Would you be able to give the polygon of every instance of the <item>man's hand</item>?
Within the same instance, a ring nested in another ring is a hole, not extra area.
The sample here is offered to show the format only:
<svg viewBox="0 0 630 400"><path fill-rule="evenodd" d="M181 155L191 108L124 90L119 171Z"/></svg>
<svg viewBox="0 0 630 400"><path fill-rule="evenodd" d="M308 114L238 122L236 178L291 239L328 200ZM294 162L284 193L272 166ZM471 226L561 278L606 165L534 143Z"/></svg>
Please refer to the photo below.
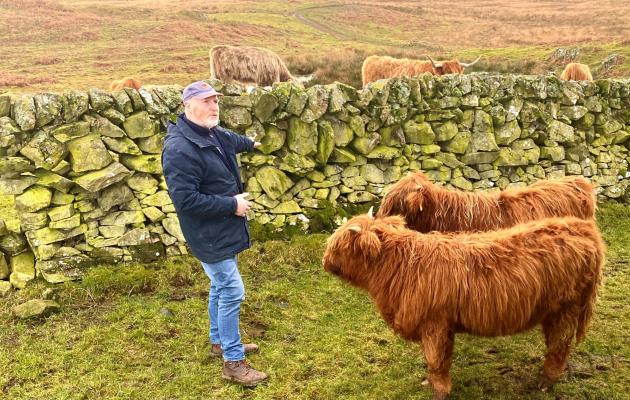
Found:
<svg viewBox="0 0 630 400"><path fill-rule="evenodd" d="M238 216L245 216L250 209L251 208L251 204L246 198L250 197L249 193L245 192L234 196L237 201L237 206L235 214Z"/></svg>
<svg viewBox="0 0 630 400"><path fill-rule="evenodd" d="M253 148L257 148L261 146L263 144L260 142L255 141L253 146L255 147Z"/></svg>

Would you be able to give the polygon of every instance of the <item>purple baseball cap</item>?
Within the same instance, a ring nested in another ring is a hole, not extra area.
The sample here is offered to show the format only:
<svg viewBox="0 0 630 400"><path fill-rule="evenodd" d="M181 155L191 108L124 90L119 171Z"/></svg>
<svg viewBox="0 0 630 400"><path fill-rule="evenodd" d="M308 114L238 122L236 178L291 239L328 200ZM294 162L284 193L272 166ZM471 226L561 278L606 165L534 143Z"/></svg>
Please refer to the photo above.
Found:
<svg viewBox="0 0 630 400"><path fill-rule="evenodd" d="M202 99L213 96L222 96L223 94L218 92L211 86L207 83L203 81L198 81L190 84L185 88L182 95L182 99L184 102L194 97L198 97Z"/></svg>

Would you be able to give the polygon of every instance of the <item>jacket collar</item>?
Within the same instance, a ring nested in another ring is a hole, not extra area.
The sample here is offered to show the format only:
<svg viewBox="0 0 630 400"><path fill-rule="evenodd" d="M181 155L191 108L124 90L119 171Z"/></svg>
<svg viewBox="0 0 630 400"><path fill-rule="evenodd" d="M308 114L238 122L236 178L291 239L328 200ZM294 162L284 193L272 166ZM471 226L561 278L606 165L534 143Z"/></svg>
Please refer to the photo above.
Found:
<svg viewBox="0 0 630 400"><path fill-rule="evenodd" d="M178 117L175 125L184 137L198 146L202 148L207 147L219 147L220 145L215 135L219 129L215 128L211 129L212 135L201 135L193 130L189 125L183 118L183 114L178 116Z"/></svg>

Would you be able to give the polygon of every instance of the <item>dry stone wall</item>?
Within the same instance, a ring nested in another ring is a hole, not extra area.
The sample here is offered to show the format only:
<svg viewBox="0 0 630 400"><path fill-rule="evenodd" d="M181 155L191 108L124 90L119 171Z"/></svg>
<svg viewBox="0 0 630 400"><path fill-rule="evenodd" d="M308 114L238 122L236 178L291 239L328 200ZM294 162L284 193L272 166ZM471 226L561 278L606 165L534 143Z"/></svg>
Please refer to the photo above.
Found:
<svg viewBox="0 0 630 400"><path fill-rule="evenodd" d="M297 84L282 83L268 89L258 88L248 93L240 86L211 82L222 93L221 117L224 126L264 143L257 152L240 155L243 179L255 202L251 217L256 223L280 229L291 224L308 229L309 215L346 204L377 202L388 186L410 171L423 170L432 180L458 190L498 190L565 175L584 175L597 184L600 199L630 200L628 165L630 140L630 80L604 80L592 82L560 82L555 77L473 74L440 77L426 76L378 81L360 90L339 83L305 89ZM181 112L180 86L158 86L109 92L97 90L17 96L0 94L0 295L39 276L53 283L79 277L88 263L154 259L188 252L161 171L160 150L168 121Z"/></svg>

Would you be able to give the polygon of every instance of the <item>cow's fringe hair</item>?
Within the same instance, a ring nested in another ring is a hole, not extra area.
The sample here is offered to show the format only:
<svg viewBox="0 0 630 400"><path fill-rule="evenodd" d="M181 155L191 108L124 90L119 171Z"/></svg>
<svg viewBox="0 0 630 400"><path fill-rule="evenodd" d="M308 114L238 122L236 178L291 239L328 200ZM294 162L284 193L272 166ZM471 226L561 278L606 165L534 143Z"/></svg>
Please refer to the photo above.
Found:
<svg viewBox="0 0 630 400"><path fill-rule="evenodd" d="M594 186L583 176L572 176L555 179L538 181L527 187L508 189L497 193L469 192L445 189L432 183L420 171L402 179L392 186L384 197L376 217L395 215L403 215L410 228L423 232L436 230L445 232L468 231L482 231L510 227L520 223L547 217L574 216L585 219L594 219L597 205Z"/></svg>

